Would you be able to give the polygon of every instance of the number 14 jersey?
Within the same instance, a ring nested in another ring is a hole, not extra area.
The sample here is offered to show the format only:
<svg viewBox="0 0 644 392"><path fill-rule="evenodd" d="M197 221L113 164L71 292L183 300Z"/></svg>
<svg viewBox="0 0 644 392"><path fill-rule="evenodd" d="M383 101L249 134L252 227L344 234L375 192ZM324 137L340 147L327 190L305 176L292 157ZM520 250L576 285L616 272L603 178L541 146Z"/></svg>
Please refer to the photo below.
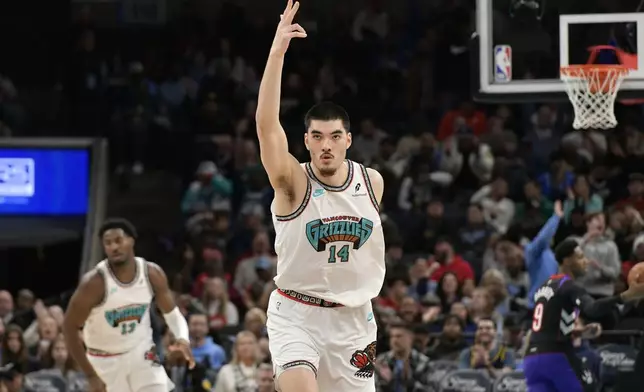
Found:
<svg viewBox="0 0 644 392"><path fill-rule="evenodd" d="M297 210L288 216L272 215L276 234L275 247L278 261L275 281L278 288L285 290L292 290L350 307L360 307L377 296L383 284L385 275L385 246L378 204L365 167L347 159L348 175L344 184L336 187L325 184L314 175L310 162L301 166L307 175L308 181L305 198Z"/></svg>

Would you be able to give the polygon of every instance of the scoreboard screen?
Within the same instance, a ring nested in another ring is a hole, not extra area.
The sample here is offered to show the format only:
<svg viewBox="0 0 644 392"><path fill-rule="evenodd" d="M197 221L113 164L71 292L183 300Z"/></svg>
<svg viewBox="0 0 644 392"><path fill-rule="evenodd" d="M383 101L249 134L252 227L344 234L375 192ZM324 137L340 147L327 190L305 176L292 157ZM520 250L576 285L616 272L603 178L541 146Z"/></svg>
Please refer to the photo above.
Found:
<svg viewBox="0 0 644 392"><path fill-rule="evenodd" d="M90 162L89 150L83 149L17 148L4 148L0 149L0 215L62 216L73 215L82 215L86 213L89 204Z"/></svg>

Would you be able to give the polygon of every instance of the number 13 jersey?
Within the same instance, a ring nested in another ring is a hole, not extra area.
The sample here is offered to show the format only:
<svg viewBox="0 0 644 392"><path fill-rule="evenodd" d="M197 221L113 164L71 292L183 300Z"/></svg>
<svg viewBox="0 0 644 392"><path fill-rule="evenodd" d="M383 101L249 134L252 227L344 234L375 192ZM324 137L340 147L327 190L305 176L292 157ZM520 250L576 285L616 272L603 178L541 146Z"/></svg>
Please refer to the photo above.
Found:
<svg viewBox="0 0 644 392"><path fill-rule="evenodd" d="M152 333L150 315L150 307L153 296L153 291L148 279L148 268L146 259L135 257L137 275L130 283L125 284L118 281L113 274L106 259L102 261L95 267L97 273L101 274L105 283L104 301L92 310L83 329L84 342L88 348L118 354L127 352L148 340L152 345Z"/></svg>
<svg viewBox="0 0 644 392"><path fill-rule="evenodd" d="M275 247L278 261L275 281L278 288L285 290L292 290L350 307L360 307L379 294L385 278L385 246L378 206L366 169L360 164L347 160L348 175L344 184L337 187L326 185L314 175L310 162L301 166L308 176L306 196L298 209L288 216L272 215L276 234Z"/></svg>

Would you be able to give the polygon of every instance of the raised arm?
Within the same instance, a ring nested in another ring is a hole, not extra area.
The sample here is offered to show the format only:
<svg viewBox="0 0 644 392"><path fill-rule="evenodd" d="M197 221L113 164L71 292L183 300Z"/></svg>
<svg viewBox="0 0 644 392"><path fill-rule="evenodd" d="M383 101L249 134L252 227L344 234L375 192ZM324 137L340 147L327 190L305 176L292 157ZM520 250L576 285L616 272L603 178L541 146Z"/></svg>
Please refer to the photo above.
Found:
<svg viewBox="0 0 644 392"><path fill-rule="evenodd" d="M72 296L65 315L62 327L68 350L70 354L79 366L90 382L95 382L100 380L94 368L87 358L84 344L81 338L80 331L83 327L93 308L97 306L102 302L105 295L105 285L103 276L99 273L95 271L91 271L83 277L78 287Z"/></svg>
<svg viewBox="0 0 644 392"><path fill-rule="evenodd" d="M302 197L306 191L306 176L299 166L298 162L288 151L287 137L279 121L280 101L283 65L286 51L292 38L303 38L307 35L301 26L292 23L299 6L298 2L294 3L289 0L279 23L260 85L256 115L257 133L259 139L261 159L272 186L276 191L276 195L278 214L287 214L291 212L286 210L294 204L296 199ZM280 199L284 195L288 196L289 203L283 203Z"/></svg>

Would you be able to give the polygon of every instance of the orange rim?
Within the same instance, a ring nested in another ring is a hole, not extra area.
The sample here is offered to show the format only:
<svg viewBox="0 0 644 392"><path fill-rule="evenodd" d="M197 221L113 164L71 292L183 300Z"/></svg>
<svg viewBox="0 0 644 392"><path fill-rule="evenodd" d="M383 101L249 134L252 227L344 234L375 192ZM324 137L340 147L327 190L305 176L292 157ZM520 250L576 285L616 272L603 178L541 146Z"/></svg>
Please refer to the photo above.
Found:
<svg viewBox="0 0 644 392"><path fill-rule="evenodd" d="M580 65L574 65L564 66L560 68L561 75L573 78L578 77L588 78L591 76L599 83L589 83L588 90L591 93L597 93L601 89L603 93L614 92L615 84L614 82L605 83L606 79L611 75L615 79L623 77L630 72L630 68L622 65L609 65L587 64Z"/></svg>

